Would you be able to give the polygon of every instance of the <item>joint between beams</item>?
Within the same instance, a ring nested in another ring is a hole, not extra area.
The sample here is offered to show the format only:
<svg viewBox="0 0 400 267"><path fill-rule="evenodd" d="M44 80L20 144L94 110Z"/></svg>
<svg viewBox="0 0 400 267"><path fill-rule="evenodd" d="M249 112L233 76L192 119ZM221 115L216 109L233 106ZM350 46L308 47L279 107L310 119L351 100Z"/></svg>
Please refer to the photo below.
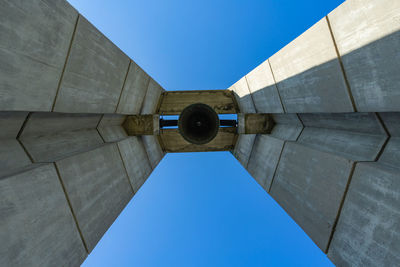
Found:
<svg viewBox="0 0 400 267"><path fill-rule="evenodd" d="M354 112L357 112L357 109L354 98L351 91L350 84L348 80L347 75L345 71L342 59L334 36L330 21L328 16L324 17L326 18L327 23L330 33L332 40L337 56L342 73L345 83L347 89L348 95L350 99Z"/></svg>
<svg viewBox="0 0 400 267"><path fill-rule="evenodd" d="M282 100L282 98L279 91L277 82L276 81L274 73L272 69L272 67L270 63L269 59L267 59L269 67L270 67L271 72L274 82L275 88L277 92L280 102L282 109L284 113L287 113L285 106Z"/></svg>
<svg viewBox="0 0 400 267"><path fill-rule="evenodd" d="M115 109L115 113L117 113L118 107L120 103L122 96L125 86L127 79L130 69L132 61L133 60L129 60L129 62L127 70L123 83L121 90L121 92Z"/></svg>

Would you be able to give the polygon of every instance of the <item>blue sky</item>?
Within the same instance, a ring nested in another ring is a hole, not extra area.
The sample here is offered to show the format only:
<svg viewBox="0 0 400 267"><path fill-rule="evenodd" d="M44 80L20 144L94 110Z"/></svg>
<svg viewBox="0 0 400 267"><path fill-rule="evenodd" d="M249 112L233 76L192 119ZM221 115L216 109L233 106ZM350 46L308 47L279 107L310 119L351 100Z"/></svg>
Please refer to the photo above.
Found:
<svg viewBox="0 0 400 267"><path fill-rule="evenodd" d="M85 262L83 266L242 266L333 266L302 230L248 174L229 152L167 154L163 160L104 236ZM226 89L254 68L287 44L344 1L340 0L305 0L301 1L277 0L242 1L226 0L181 1L177 0L116 1L98 0L68 0L72 5L167 90Z"/></svg>

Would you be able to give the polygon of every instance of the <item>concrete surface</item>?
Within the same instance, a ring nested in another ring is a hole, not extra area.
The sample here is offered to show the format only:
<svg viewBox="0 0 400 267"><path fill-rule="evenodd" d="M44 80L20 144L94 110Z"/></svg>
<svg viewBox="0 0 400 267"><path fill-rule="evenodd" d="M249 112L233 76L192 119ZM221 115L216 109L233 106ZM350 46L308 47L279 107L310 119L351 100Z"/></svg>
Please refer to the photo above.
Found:
<svg viewBox="0 0 400 267"><path fill-rule="evenodd" d="M128 136L122 125L125 120L127 116L116 114L104 114L104 115L101 119L99 124L97 128L100 134L105 142L112 142L119 141L128 137Z"/></svg>
<svg viewBox="0 0 400 267"><path fill-rule="evenodd" d="M129 137L128 139L118 142L118 147L131 183L134 193L136 193L152 172L152 168L150 164L149 159L146 152L143 144L140 137Z"/></svg>
<svg viewBox="0 0 400 267"><path fill-rule="evenodd" d="M146 136L141 136L141 139L143 143L149 159L152 169L154 169L162 159L164 157L165 153L163 152L159 142L157 138L157 136L151 135L144 135Z"/></svg>
<svg viewBox="0 0 400 267"><path fill-rule="evenodd" d="M386 134L376 135L348 131L328 129L312 127L305 127L297 142L321 151L332 153L353 161L375 161L375 160L382 148L387 138Z"/></svg>
<svg viewBox="0 0 400 267"><path fill-rule="evenodd" d="M276 123L274 127L271 132L271 136L281 139L281 140L296 141L303 129L303 125L296 114L290 113L292 114L272 114L272 117L275 123Z"/></svg>
<svg viewBox="0 0 400 267"><path fill-rule="evenodd" d="M156 81L151 78L150 79L147 90L142 107L141 112L141 114L155 114L156 112L157 107L161 94L164 90Z"/></svg>
<svg viewBox="0 0 400 267"><path fill-rule="evenodd" d="M261 64L249 73L246 77L248 84L249 91L251 92L254 103L258 113L284 113L283 107L280 98L268 60L267 60Z"/></svg>
<svg viewBox="0 0 400 267"><path fill-rule="evenodd" d="M275 171L278 164L281 153L284 145L284 141L274 138L268 135L257 135L254 143L253 150L249 159L247 167L248 171L255 180L268 192L270 188Z"/></svg>
<svg viewBox="0 0 400 267"><path fill-rule="evenodd" d="M316 150L307 147L293 142L286 142L270 192L271 195L280 205L297 223L317 245L321 250L325 252L338 214L339 209L352 168L353 163L349 160Z"/></svg>
<svg viewBox="0 0 400 267"><path fill-rule="evenodd" d="M0 48L0 81L0 110L51 111L56 94L58 84L66 58L78 14L66 1L60 0L53 1L49 0L39 0L23 1L5 0L0 2Z"/></svg>
<svg viewBox="0 0 400 267"><path fill-rule="evenodd" d="M4 179L0 179L0 193L1 197L0 208L0 266L78 266L86 259L87 254L75 223L69 206L53 164L46 165L35 165L35 168L26 171Z"/></svg>
<svg viewBox="0 0 400 267"><path fill-rule="evenodd" d="M28 112L0 112L0 139L12 138L16 138L28 114Z"/></svg>
<svg viewBox="0 0 400 267"><path fill-rule="evenodd" d="M398 266L400 259L400 206L398 205L400 198L400 174L399 169L393 169L381 167L378 163L358 163L356 166L333 237L329 250L328 256L336 266Z"/></svg>
<svg viewBox="0 0 400 267"><path fill-rule="evenodd" d="M56 101L54 111L58 112L81 113L115 113L127 73L130 60L123 52L110 41L82 16L79 16L78 24L65 70Z"/></svg>
<svg viewBox="0 0 400 267"><path fill-rule="evenodd" d="M116 113L133 115L134 114L140 114L141 109L143 102L149 83L150 78L135 62L131 61L131 63L128 74L121 96Z"/></svg>
<svg viewBox="0 0 400 267"><path fill-rule="evenodd" d="M230 91L231 89L234 93L236 100L238 103L240 111L240 113L257 113L254 105L252 97L250 93L246 79L246 77L242 77L242 78L229 88Z"/></svg>
<svg viewBox="0 0 400 267"><path fill-rule="evenodd" d="M328 15L334 36L343 64L355 103L358 111L369 111L373 112L380 111L400 111L400 95L399 91L400 83L400 72L399 68L400 56L400 2L389 0L371 0L367 1L359 0L348 0Z"/></svg>
<svg viewBox="0 0 400 267"><path fill-rule="evenodd" d="M58 169L71 205L89 252L92 251L96 244L111 225L132 197L133 193L116 144L107 144L97 149L58 161L56 165Z"/></svg>
<svg viewBox="0 0 400 267"><path fill-rule="evenodd" d="M238 137L237 142L234 149L232 153L235 157L242 165L244 167L247 169L248 162L251 154L256 136L255 134L240 134Z"/></svg>
<svg viewBox="0 0 400 267"><path fill-rule="evenodd" d="M383 122L387 129L390 135L393 136L400 137L400 112L387 112L383 113L379 113L380 118L381 117Z"/></svg>
<svg viewBox="0 0 400 267"><path fill-rule="evenodd" d="M103 142L96 128L101 116L94 114L77 114L55 113L32 113L27 122L20 136L20 140L35 162L53 162L57 160L80 152L89 150L103 143Z"/></svg>
<svg viewBox="0 0 400 267"><path fill-rule="evenodd" d="M296 39L272 56L269 60L285 110L290 113L331 112L352 112L353 108L350 98L331 35L326 19L324 18L317 23Z"/></svg>

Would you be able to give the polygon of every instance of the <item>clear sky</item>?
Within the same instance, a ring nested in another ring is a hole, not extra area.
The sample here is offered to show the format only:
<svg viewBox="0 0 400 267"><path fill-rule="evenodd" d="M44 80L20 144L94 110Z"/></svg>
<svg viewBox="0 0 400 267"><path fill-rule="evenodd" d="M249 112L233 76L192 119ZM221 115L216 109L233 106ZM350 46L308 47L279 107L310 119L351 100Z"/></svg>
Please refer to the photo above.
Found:
<svg viewBox="0 0 400 267"><path fill-rule="evenodd" d="M302 230L256 182L229 152L167 154L146 182L100 241L83 265L87 267L116 266L137 266L142 267L177 266L333 266L328 259ZM68 0L72 5L167 90L226 89L254 68L287 44L344 1L341 0L241 0L204 0L200 1L178 0L95 0Z"/></svg>

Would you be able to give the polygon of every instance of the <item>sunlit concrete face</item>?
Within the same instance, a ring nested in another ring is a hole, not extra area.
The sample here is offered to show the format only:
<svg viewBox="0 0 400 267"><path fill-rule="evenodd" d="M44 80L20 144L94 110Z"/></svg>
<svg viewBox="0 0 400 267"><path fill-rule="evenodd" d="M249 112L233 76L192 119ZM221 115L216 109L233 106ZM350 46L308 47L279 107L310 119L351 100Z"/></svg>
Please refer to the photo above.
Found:
<svg viewBox="0 0 400 267"><path fill-rule="evenodd" d="M387 0L349 0L319 21L307 31L226 90L168 92L66 2L62 0L52 1L36 0L28 3L5 1L0 9L1 21L0 94L0 190L3 200L0 204L0 230L3 241L0 245L0 265L8 266L45 265L79 265L93 249L111 224L166 154L170 152L229 150L257 181L301 227L324 253L337 265L396 265L400 260L400 236L397 227L400 223L399 206L394 204L400 197L400 93L400 51L399 24L400 2ZM184 108L195 101L207 104L219 114L238 114L238 127L222 128L208 146L187 145L179 132L159 129L159 115L179 115ZM249 121L267 123L272 121L273 127L256 127L270 132L254 131Z"/></svg>

